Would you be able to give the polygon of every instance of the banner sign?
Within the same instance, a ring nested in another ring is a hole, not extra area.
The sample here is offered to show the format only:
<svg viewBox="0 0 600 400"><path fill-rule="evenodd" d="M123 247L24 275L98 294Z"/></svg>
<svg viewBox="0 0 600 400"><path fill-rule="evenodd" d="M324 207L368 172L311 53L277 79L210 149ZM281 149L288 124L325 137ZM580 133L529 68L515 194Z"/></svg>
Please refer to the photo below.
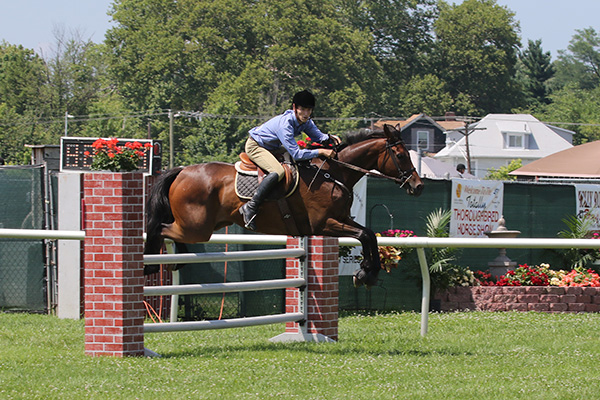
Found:
<svg viewBox="0 0 600 400"><path fill-rule="evenodd" d="M495 230L498 225L498 221L501 217L503 212L503 183L498 181L484 181L468 179L452 179L452 199L451 206L452 212L449 231L451 237L485 237L484 232Z"/></svg>
<svg viewBox="0 0 600 400"><path fill-rule="evenodd" d="M367 190L367 178L366 176L360 179L353 189L354 195L353 203L351 209L351 217L358 223L364 226L366 225L366 212ZM339 259L339 275L353 275L356 270L360 268L360 263L362 260L362 246L350 247L350 250Z"/></svg>
<svg viewBox="0 0 600 400"><path fill-rule="evenodd" d="M593 221L592 230L600 230L600 185L588 184L575 184L576 194L576 212L578 217L581 218L588 214L591 216Z"/></svg>

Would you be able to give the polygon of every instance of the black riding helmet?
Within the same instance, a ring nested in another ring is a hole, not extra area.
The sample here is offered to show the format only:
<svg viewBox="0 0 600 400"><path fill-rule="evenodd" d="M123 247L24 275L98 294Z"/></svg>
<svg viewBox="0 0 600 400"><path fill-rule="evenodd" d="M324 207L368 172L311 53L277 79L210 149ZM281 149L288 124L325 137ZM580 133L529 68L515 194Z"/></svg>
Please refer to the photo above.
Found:
<svg viewBox="0 0 600 400"><path fill-rule="evenodd" d="M315 109L313 108L315 108L316 99L315 101L315 96L307 90L302 90L304 91L297 92L293 97L292 103L298 106Z"/></svg>

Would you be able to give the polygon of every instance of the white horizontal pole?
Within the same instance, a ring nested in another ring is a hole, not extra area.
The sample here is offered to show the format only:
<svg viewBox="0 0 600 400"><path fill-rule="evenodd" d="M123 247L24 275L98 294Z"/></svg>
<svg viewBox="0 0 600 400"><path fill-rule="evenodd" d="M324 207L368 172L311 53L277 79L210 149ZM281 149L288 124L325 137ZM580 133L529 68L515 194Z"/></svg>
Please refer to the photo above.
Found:
<svg viewBox="0 0 600 400"><path fill-rule="evenodd" d="M225 252L199 253L166 254L158 255L144 255L144 264L179 264L209 262L240 261L294 258L306 255L305 249L297 248L291 249L282 249L260 250L245 251Z"/></svg>
<svg viewBox="0 0 600 400"><path fill-rule="evenodd" d="M390 237L378 237L378 245L383 246L403 246L415 248L441 248L445 247L466 248L542 248L546 249L555 248L600 248L600 239L569 239L547 238L448 238L426 237L408 237L404 238ZM345 246L357 246L361 244L358 240L350 238L339 238L339 244Z"/></svg>
<svg viewBox="0 0 600 400"><path fill-rule="evenodd" d="M226 243L231 244L240 244L273 245L286 245L288 237L287 235L270 235L248 234L213 234L207 243L222 244Z"/></svg>
<svg viewBox="0 0 600 400"><path fill-rule="evenodd" d="M304 319L303 313L288 313L281 314L241 318L218 320L198 321L180 322L158 323L144 323L144 333L170 332L179 331L192 331L199 330L222 329L242 327L272 324L290 322L297 322Z"/></svg>
<svg viewBox="0 0 600 400"><path fill-rule="evenodd" d="M306 284L306 280L302 278L295 278L291 279L280 279L255 281L200 284L161 286L148 286L144 287L144 296L157 296L179 294L179 295L202 294L222 293L241 292L263 290L270 290L292 288L296 288Z"/></svg>
<svg viewBox="0 0 600 400"><path fill-rule="evenodd" d="M85 231L54 230L26 229L4 229L0 229L0 238L29 239L47 239L70 240L85 240Z"/></svg>

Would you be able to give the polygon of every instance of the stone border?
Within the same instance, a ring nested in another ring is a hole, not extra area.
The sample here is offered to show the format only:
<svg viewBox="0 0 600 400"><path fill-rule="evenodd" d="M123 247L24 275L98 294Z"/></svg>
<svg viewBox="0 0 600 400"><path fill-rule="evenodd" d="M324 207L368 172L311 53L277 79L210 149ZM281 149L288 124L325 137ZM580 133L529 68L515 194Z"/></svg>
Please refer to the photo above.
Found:
<svg viewBox="0 0 600 400"><path fill-rule="evenodd" d="M600 312L600 288L594 287L520 286L477 286L475 287L454 287L436 294L435 298L441 300L441 311L461 311L466 310L489 311L527 311L550 312Z"/></svg>

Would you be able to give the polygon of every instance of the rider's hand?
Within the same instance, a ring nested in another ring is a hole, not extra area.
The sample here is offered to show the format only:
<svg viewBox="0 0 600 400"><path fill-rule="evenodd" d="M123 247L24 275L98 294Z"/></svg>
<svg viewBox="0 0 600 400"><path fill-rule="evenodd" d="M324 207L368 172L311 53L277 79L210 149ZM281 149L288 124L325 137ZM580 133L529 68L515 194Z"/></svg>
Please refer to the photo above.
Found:
<svg viewBox="0 0 600 400"><path fill-rule="evenodd" d="M341 144L341 138L336 135L331 135L330 133L329 137L331 141L332 139L333 144L336 146Z"/></svg>
<svg viewBox="0 0 600 400"><path fill-rule="evenodd" d="M319 157L328 158L333 158L335 155L335 151L332 149L328 149L320 148L318 149L319 155Z"/></svg>

